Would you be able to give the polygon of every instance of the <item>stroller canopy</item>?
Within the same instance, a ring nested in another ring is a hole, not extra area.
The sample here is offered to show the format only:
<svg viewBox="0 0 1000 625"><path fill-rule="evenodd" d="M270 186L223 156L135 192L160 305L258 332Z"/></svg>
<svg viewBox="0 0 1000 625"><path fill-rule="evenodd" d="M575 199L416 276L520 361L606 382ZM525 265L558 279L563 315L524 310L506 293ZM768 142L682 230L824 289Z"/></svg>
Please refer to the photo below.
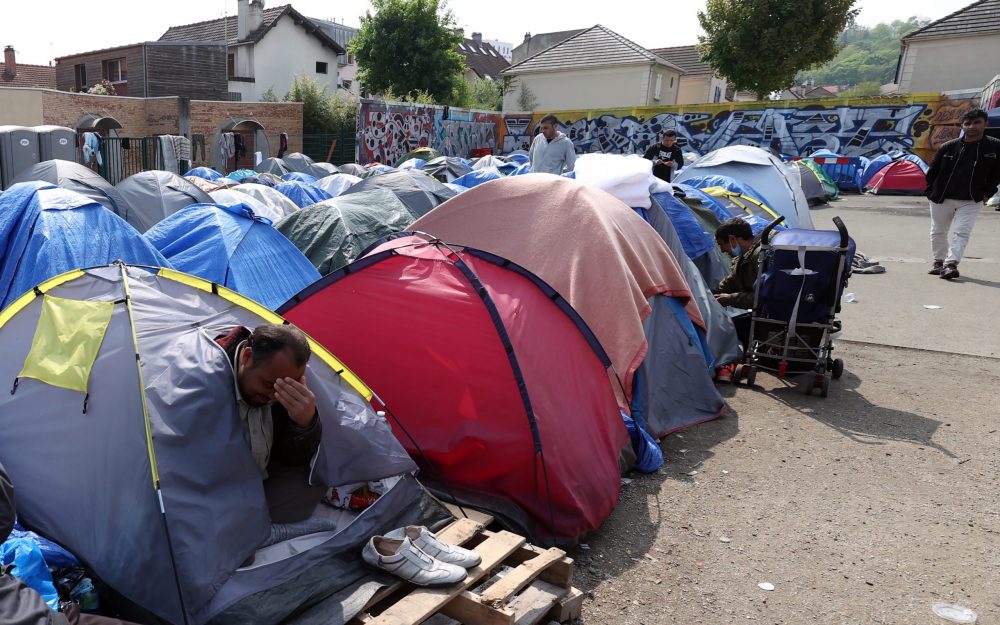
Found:
<svg viewBox="0 0 1000 625"><path fill-rule="evenodd" d="M118 259L137 264L170 267L165 258L131 226L101 205L85 196L44 182L17 183L0 194L0 240L6 243L0 250L0 310L36 285L55 276L76 268L109 263Z"/></svg>
<svg viewBox="0 0 1000 625"><path fill-rule="evenodd" d="M617 457L627 439L607 373L610 361L579 316L555 291L527 270L498 257L471 248L457 249L415 235L388 241L345 271L333 273L283 308L287 317L323 343L336 344L346 364L363 376L369 370L380 393L433 468L425 473L441 480L462 500L491 510L539 540L573 540L598 526L615 506L620 485ZM396 434L413 455L419 451L401 430Z"/></svg>
<svg viewBox="0 0 1000 625"><path fill-rule="evenodd" d="M78 193L98 203L124 219L129 220L130 206L117 189L94 171L81 164L69 161L55 159L40 162L23 170L12 180L11 184L36 181L45 182Z"/></svg>
<svg viewBox="0 0 1000 625"><path fill-rule="evenodd" d="M139 232L144 232L166 217L192 204L207 203L212 201L208 194L184 178L168 171L145 171L133 175L120 182L116 188L129 206L134 207L129 211L128 220Z"/></svg>
<svg viewBox="0 0 1000 625"><path fill-rule="evenodd" d="M268 223L262 221L243 205L220 206L204 204L193 206L164 220L144 235L177 269L230 288L273 310L321 276L298 249Z"/></svg>
<svg viewBox="0 0 1000 625"><path fill-rule="evenodd" d="M404 171L393 172L363 180L342 193L342 196L378 188L384 188L394 193L400 200L413 214L424 215L440 204L455 196L456 192L426 174L419 171Z"/></svg>

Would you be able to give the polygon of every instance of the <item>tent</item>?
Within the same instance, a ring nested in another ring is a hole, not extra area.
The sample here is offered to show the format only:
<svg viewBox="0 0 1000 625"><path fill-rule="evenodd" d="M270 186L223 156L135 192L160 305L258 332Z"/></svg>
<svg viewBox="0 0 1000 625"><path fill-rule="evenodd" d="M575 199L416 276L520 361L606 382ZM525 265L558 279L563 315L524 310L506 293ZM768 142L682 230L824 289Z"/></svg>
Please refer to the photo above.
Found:
<svg viewBox="0 0 1000 625"><path fill-rule="evenodd" d="M677 175L676 182L685 182L690 178L709 175L721 175L730 177L748 184L760 194L760 199L778 213L784 216L789 227L813 228L808 203L793 173L792 166L785 163L766 150L750 146L737 145L723 148L711 152L685 168Z"/></svg>
<svg viewBox="0 0 1000 625"><path fill-rule="evenodd" d="M417 171L404 171L393 172L383 175L363 180L342 193L344 196L377 188L384 188L392 191L413 214L424 215L440 204L455 196L456 192L424 173Z"/></svg>
<svg viewBox="0 0 1000 625"><path fill-rule="evenodd" d="M823 188L827 200L830 201L838 199L840 195L839 189L834 181L833 181L822 167L810 158L802 158L795 163L802 163L808 167L815 175L818 179Z"/></svg>
<svg viewBox="0 0 1000 625"><path fill-rule="evenodd" d="M94 171L79 163L56 159L39 162L22 170L15 176L10 184L37 181L46 182L83 195L100 204L124 219L128 220L131 207L117 189Z"/></svg>
<svg viewBox="0 0 1000 625"><path fill-rule="evenodd" d="M310 173L311 167L316 162L310 157L300 152L293 152L283 156L283 161L286 167L292 172L297 172Z"/></svg>
<svg viewBox="0 0 1000 625"><path fill-rule="evenodd" d="M901 160L907 160L913 162L926 174L928 168L927 164L917 155L901 151L893 151L871 159L864 168L861 174L860 179L861 188L867 188L872 178L882 169L890 163Z"/></svg>
<svg viewBox="0 0 1000 625"><path fill-rule="evenodd" d="M132 207L128 215L128 221L140 232L144 232L166 217L192 204L211 202L209 195L187 180L171 172L151 170L135 174L120 182L116 187L128 206Z"/></svg>
<svg viewBox="0 0 1000 625"><path fill-rule="evenodd" d="M766 205L759 202L754 198L730 191L721 187L709 187L702 190L720 204L729 217L739 217L750 223L755 235L764 229L770 222L780 216Z"/></svg>
<svg viewBox="0 0 1000 625"><path fill-rule="evenodd" d="M505 156L508 160L520 166L529 163L529 154L525 151L515 151Z"/></svg>
<svg viewBox="0 0 1000 625"><path fill-rule="evenodd" d="M363 180L359 177L351 174L342 173L337 175L326 177L318 181L316 186L325 191L333 197L337 197L352 186Z"/></svg>
<svg viewBox="0 0 1000 625"><path fill-rule="evenodd" d="M923 195L927 186L925 174L916 163L906 160L897 160L886 165L872 177L865 191L875 194L902 195Z"/></svg>
<svg viewBox="0 0 1000 625"><path fill-rule="evenodd" d="M819 176L803 160L791 161L797 179L804 195L810 207L828 203L827 192Z"/></svg>
<svg viewBox="0 0 1000 625"><path fill-rule="evenodd" d="M80 267L108 263L118 259L132 263L169 267L170 263L132 227L98 203L83 195L45 182L28 182L13 185L0 195L0 239L4 244L0 248L0 310L36 285L64 272Z"/></svg>
<svg viewBox="0 0 1000 625"><path fill-rule="evenodd" d="M401 425L396 434L411 454L420 454L430 466L422 475L442 482L462 501L488 509L541 542L572 541L598 527L615 506L620 486L618 454L628 440L608 377L609 359L579 315L550 287L527 270L500 257L470 248L456 248L415 235L391 240L344 270L331 274L281 309L285 315L324 344L336 344L345 364L364 377L366 371Z"/></svg>
<svg viewBox="0 0 1000 625"><path fill-rule="evenodd" d="M273 188L284 180L275 174L265 173L259 173L254 176L250 176L244 179L242 183L259 184Z"/></svg>
<svg viewBox="0 0 1000 625"><path fill-rule="evenodd" d="M326 275L355 260L370 246L387 235L404 230L417 218L393 193L383 188L376 188L361 193L346 195L314 204L283 219L274 226L284 235L303 253L322 275Z"/></svg>
<svg viewBox="0 0 1000 625"><path fill-rule="evenodd" d="M471 188L487 182L505 177L494 167L490 167L471 171L453 181L453 184L467 188Z"/></svg>
<svg viewBox="0 0 1000 625"><path fill-rule="evenodd" d="M282 181L297 181L309 184L315 184L318 180L316 177L309 174L298 172L291 172L282 176Z"/></svg>
<svg viewBox="0 0 1000 625"><path fill-rule="evenodd" d="M208 180L213 181L223 177L223 175L216 170L206 167L196 167L187 171L184 175L184 177L194 176Z"/></svg>
<svg viewBox="0 0 1000 625"><path fill-rule="evenodd" d="M318 187L305 183L297 181L286 181L275 186L275 189L283 194L301 208L330 198L330 195Z"/></svg>
<svg viewBox="0 0 1000 625"><path fill-rule="evenodd" d="M661 237L628 206L602 190L548 173L524 176L510 177L471 189L413 223L411 230L431 234L449 243L475 247L508 259L532 272L564 296L592 330L609 355L622 382L612 381L623 407L628 407L633 399L633 380L638 369L648 360L645 408L651 433L657 436L718 416L724 404L712 382L702 338L706 327L679 265Z"/></svg>
<svg viewBox="0 0 1000 625"><path fill-rule="evenodd" d="M397 167L409 160L416 159L420 159L426 162L441 156L441 152L429 147L418 147L405 155L394 164ZM346 172L350 174L355 172Z"/></svg>
<svg viewBox="0 0 1000 625"><path fill-rule="evenodd" d="M694 176L684 179L683 184L703 190L709 188L722 188L731 192L752 198L757 202L765 205L768 203L764 195L742 180L723 175L706 175L704 176Z"/></svg>
<svg viewBox="0 0 1000 625"><path fill-rule="evenodd" d="M404 161L395 168L400 170L407 169L421 169L425 165L427 161L419 158L411 158Z"/></svg>
<svg viewBox="0 0 1000 625"><path fill-rule="evenodd" d="M272 310L321 277L300 251L268 223L260 220L244 205L219 205L203 204L193 206L164 220L144 235L177 270L186 272L234 290Z"/></svg>
<svg viewBox="0 0 1000 625"><path fill-rule="evenodd" d="M354 163L350 163L339 166L340 172L360 177L367 171L365 167L361 165Z"/></svg>
<svg viewBox="0 0 1000 625"><path fill-rule="evenodd" d="M215 182L196 176L184 176L184 179L199 188L204 192L209 193L216 190L223 189L229 187L218 184Z"/></svg>
<svg viewBox="0 0 1000 625"><path fill-rule="evenodd" d="M73 552L115 596L123 617L141 622L277 624L321 600L332 602L324 622L352 618L383 580L360 563L361 545L371 536L408 523L434 525L447 517L411 476L416 466L394 438L387 423L368 406L373 392L326 350L314 343L306 375L323 423L323 441L311 467L313 484L337 485L403 475L396 485L360 515L347 512L343 528L257 548L268 537L270 521L260 474L250 454L234 397L232 368L213 338L237 324L252 327L284 320L246 298L217 285L179 272L117 265L68 272L39 285L0 314L0 377L18 381L14 392L0 395L0 411L4 416L0 456L17 488L18 516L23 523Z"/></svg>
<svg viewBox="0 0 1000 625"><path fill-rule="evenodd" d="M508 174L517 168L519 164L501 156L487 155L480 158L473 163L472 168L474 170L489 168L495 168L504 175Z"/></svg>
<svg viewBox="0 0 1000 625"><path fill-rule="evenodd" d="M675 235L680 243L685 256L697 267L704 282L709 290L716 288L723 278L729 274L730 264L723 257L714 237L714 230L709 232L687 204L681 199L670 193L654 193L652 198L669 220ZM668 240L668 246L680 262L680 257ZM691 280L687 279L690 287Z"/></svg>
<svg viewBox="0 0 1000 625"><path fill-rule="evenodd" d="M262 173L271 173L280 176L288 173L291 171L282 159L272 157L265 159L255 167L255 171Z"/></svg>
<svg viewBox="0 0 1000 625"><path fill-rule="evenodd" d="M229 173L226 177L232 180L239 182L243 182L247 178L251 176L255 176L257 172L253 170L247 169L239 169Z"/></svg>
<svg viewBox="0 0 1000 625"><path fill-rule="evenodd" d="M363 171L364 172L358 175L363 179L376 176L395 171L395 168L381 164L374 163L366 166Z"/></svg>
<svg viewBox="0 0 1000 625"><path fill-rule="evenodd" d="M815 151L808 157L822 168L841 190L861 192L864 188L862 181L862 174L871 161L865 156L847 157L825 149Z"/></svg>
<svg viewBox="0 0 1000 625"><path fill-rule="evenodd" d="M312 165L310 173L318 179L321 179L328 176L340 173L339 169L336 165L326 162L317 162Z"/></svg>
<svg viewBox="0 0 1000 625"><path fill-rule="evenodd" d="M272 224L283 218L285 214L279 206L258 199L251 194L238 192L234 189L220 189L209 193L212 204L243 207L252 211L254 216L267 219Z"/></svg>
<svg viewBox="0 0 1000 625"><path fill-rule="evenodd" d="M470 172L473 169L461 159L454 157L440 156L430 160L429 159L421 169L441 182L453 182L457 179Z"/></svg>
<svg viewBox="0 0 1000 625"><path fill-rule="evenodd" d="M233 192L245 194L268 207L270 211L262 215L271 219L275 222L297 211L299 207L286 196L274 188L266 185L246 182L232 189Z"/></svg>

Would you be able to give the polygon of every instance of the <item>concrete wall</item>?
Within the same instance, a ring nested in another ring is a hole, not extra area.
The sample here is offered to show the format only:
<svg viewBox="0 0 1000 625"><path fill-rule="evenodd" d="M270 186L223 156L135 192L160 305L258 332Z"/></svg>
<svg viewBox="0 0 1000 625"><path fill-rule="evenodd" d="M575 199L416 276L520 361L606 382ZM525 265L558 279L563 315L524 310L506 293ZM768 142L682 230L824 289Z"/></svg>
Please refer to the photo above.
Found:
<svg viewBox="0 0 1000 625"><path fill-rule="evenodd" d="M667 106L676 104L679 92L681 74L662 65L652 65L650 71L647 95L644 105L649 106ZM657 100L655 90L658 75L660 77L661 83L660 97Z"/></svg>
<svg viewBox="0 0 1000 625"><path fill-rule="evenodd" d="M649 101L650 65L634 65L619 67L593 68L556 72L525 73L516 76L516 84L504 98L503 111L519 111L518 99L523 84L533 92L536 102L536 109L555 110L626 107L646 105Z"/></svg>
<svg viewBox="0 0 1000 625"><path fill-rule="evenodd" d="M290 90L294 76L303 75L316 80L332 94L338 87L338 56L332 49L323 46L318 38L310 34L302 27L296 24L292 18L285 16L268 32L260 42L254 45L254 97L243 99L255 101L270 87L280 99ZM327 63L327 74L316 74L316 61Z"/></svg>
<svg viewBox="0 0 1000 625"><path fill-rule="evenodd" d="M979 89L996 75L997 69L996 59L1000 59L1000 32L992 35L956 37L912 41L907 45L902 61L898 78L900 93L910 93L924 91L945 91L969 89Z"/></svg>
<svg viewBox="0 0 1000 625"><path fill-rule="evenodd" d="M0 91L0 125L36 126L44 124L42 90L23 88L16 88L2 87Z"/></svg>
<svg viewBox="0 0 1000 625"><path fill-rule="evenodd" d="M703 74L702 75L682 76L680 80L680 90L678 95L677 104L683 105L717 103L714 99L716 87L720 90L720 98L718 102L725 102L725 95L727 87L727 82L713 75Z"/></svg>

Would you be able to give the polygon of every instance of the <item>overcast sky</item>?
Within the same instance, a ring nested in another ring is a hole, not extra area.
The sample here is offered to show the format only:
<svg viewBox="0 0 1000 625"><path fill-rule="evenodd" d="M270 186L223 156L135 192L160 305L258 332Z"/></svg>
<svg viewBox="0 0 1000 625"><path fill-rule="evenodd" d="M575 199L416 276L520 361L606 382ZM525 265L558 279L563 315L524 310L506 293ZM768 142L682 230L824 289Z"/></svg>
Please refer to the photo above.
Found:
<svg viewBox="0 0 1000 625"><path fill-rule="evenodd" d="M20 5L20 11L6 6L0 25L0 45L14 45L20 62L44 64L57 56L158 39L168 27L217 18L236 11L236 0L95 0L88 2L69 0L3 0L3 4ZM700 28L695 14L706 5L703 0L624 0L619 2L568 0L450 0L449 5L467 35L473 31L482 32L485 39L497 39L518 45L526 32L536 33L584 28L599 23L646 47L664 47L696 43ZM936 20L969 4L972 0L859 0L860 24L869 25L915 15ZM368 0L293 0L292 5L307 16L341 21L356 27L362 14L371 6ZM265 8L288 3L280 0L265 0Z"/></svg>

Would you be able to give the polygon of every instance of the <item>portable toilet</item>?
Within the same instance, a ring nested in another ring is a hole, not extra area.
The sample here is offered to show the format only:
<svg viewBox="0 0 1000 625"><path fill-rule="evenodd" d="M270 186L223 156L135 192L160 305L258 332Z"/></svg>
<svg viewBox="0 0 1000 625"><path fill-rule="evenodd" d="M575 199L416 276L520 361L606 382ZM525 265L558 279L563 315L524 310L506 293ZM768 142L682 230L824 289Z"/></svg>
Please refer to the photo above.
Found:
<svg viewBox="0 0 1000 625"><path fill-rule="evenodd" d="M33 128L6 125L8 126L0 126L0 186L5 190L20 171L39 162L38 137Z"/></svg>
<svg viewBox="0 0 1000 625"><path fill-rule="evenodd" d="M52 160L56 159L77 162L76 132L70 128L53 125L44 125L33 128L38 136L39 156L41 161Z"/></svg>

